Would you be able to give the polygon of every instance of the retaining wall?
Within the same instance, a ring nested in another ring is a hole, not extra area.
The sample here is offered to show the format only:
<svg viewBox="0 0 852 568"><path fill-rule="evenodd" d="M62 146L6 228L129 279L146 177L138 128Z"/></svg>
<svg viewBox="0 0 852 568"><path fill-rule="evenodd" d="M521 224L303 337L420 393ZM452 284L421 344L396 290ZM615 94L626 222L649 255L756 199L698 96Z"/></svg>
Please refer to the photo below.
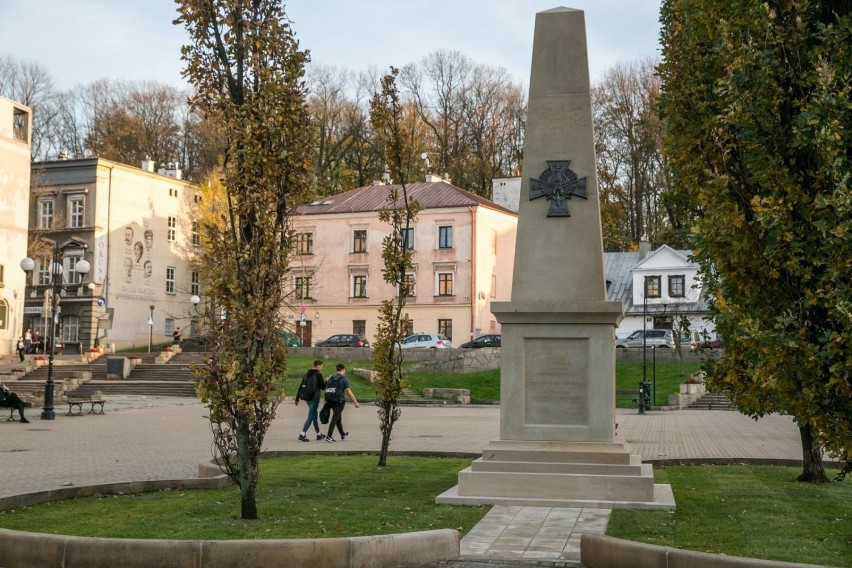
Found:
<svg viewBox="0 0 852 568"><path fill-rule="evenodd" d="M596 534L582 534L581 539L581 562L584 568L754 568L822 568L815 565L754 559L690 551L634 542Z"/></svg>

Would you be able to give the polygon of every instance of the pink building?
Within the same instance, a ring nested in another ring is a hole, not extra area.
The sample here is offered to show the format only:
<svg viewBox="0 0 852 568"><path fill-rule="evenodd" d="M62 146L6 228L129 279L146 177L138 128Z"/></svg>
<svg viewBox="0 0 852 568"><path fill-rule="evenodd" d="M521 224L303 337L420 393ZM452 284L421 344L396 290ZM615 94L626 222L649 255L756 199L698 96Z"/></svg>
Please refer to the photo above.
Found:
<svg viewBox="0 0 852 568"><path fill-rule="evenodd" d="M414 295L408 299L406 310L413 321L413 332L437 332L446 334L456 345L487 333L500 333L500 327L490 310L491 302L510 300L517 216L514 212L452 185L429 176L429 181L406 185L409 195L420 204L421 209L406 239L413 251L414 267L410 275L414 282ZM335 334L361 334L374 341L380 302L393 296L396 290L383 280L382 240L390 231L389 225L379 221L377 212L387 206L389 185L372 185L325 198L299 207L293 224L297 235L297 248L292 260L293 313L290 317L305 346Z"/></svg>

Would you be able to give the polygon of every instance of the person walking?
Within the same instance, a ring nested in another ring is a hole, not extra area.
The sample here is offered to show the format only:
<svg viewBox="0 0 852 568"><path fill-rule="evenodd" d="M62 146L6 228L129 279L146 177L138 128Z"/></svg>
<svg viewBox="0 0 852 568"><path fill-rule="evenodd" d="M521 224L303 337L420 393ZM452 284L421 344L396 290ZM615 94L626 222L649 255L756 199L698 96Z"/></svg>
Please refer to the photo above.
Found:
<svg viewBox="0 0 852 568"><path fill-rule="evenodd" d="M319 404L321 395L326 386L324 377L322 376L323 360L314 360L312 369L308 370L302 380L295 398L295 405L299 404L300 400L304 400L308 406L308 415L298 439L303 442L308 442L307 433L312 424L317 440L322 440L326 436L320 432L317 409Z"/></svg>
<svg viewBox="0 0 852 568"><path fill-rule="evenodd" d="M345 365L339 362L336 366L336 374L329 378L326 384L325 397L325 401L330 404L332 413L326 438L326 442L333 443L336 441L333 437L333 432L336 426L340 435L341 440L345 440L350 434L344 431L342 420L342 414L345 406L346 394L351 399L357 409L360 406L351 389L349 381L345 376Z"/></svg>
<svg viewBox="0 0 852 568"><path fill-rule="evenodd" d="M173 344L176 345L180 345L181 341L181 331L180 327L177 327L173 332Z"/></svg>
<svg viewBox="0 0 852 568"><path fill-rule="evenodd" d="M25 361L25 349L26 349L23 337L19 337L17 344L17 350L21 362Z"/></svg>
<svg viewBox="0 0 852 568"><path fill-rule="evenodd" d="M31 353L32 345L32 332L30 328L28 328L25 333L24 336L25 349L26 353Z"/></svg>

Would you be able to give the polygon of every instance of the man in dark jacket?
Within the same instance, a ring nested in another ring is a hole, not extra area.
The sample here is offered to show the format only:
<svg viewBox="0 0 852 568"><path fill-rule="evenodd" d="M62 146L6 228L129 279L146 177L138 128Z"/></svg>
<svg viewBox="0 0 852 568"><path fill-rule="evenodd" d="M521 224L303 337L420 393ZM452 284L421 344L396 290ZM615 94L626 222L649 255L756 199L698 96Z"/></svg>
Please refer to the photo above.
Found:
<svg viewBox="0 0 852 568"><path fill-rule="evenodd" d="M346 440L350 433L344 431L342 420L342 414L345 406L346 394L351 399L357 409L360 406L351 389L349 381L345 376L345 365L340 363L336 365L336 374L329 378L326 387L325 400L331 407L332 414L326 439L327 442L334 443L333 432L336 426L339 432L341 440Z"/></svg>
<svg viewBox="0 0 852 568"><path fill-rule="evenodd" d="M24 411L25 403L20 399L16 393L10 391L6 385L0 382L0 406L4 407L15 408L18 410L20 417L20 423L30 423L24 416Z"/></svg>
<svg viewBox="0 0 852 568"><path fill-rule="evenodd" d="M308 442L309 440L306 435L309 428L312 424L315 431L317 440L322 440L325 436L321 434L317 417L317 410L323 390L325 389L325 381L322 374L323 360L315 360L313 364L313 368L306 373L296 395L295 404L298 405L300 400L305 400L308 405L308 415L298 439L303 442Z"/></svg>

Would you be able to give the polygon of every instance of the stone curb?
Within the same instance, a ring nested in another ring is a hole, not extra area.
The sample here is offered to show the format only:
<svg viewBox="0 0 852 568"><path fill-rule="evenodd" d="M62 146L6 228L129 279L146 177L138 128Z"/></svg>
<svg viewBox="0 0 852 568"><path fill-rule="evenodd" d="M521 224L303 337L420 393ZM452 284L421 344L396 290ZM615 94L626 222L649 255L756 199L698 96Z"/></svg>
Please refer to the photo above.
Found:
<svg viewBox="0 0 852 568"><path fill-rule="evenodd" d="M401 566L418 566L425 562L437 562L459 557L460 533L450 529L365 537L319 539L199 541L118 539L62 536L0 529L0 557L5 568L84 568L120 566L124 568L244 568L277 568L283 565L311 568L389 568Z"/></svg>
<svg viewBox="0 0 852 568"><path fill-rule="evenodd" d="M729 556L678 549L634 542L596 534L585 533L581 537L581 563L586 568L621 568L627 566L634 568L829 568L810 564L793 563Z"/></svg>

